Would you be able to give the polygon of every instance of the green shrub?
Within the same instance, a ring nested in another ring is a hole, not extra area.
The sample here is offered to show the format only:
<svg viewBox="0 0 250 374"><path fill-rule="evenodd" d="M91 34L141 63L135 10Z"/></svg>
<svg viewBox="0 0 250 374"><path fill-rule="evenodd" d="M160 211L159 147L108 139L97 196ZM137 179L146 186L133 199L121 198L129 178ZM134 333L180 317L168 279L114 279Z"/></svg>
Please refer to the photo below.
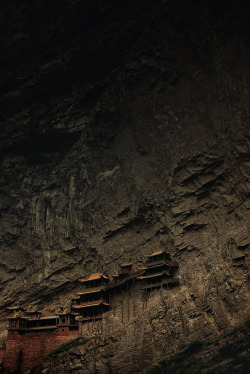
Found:
<svg viewBox="0 0 250 374"><path fill-rule="evenodd" d="M45 357L44 361L48 359L49 357L54 356L60 353L68 350L74 347L86 344L88 342L93 339L94 339L93 337L89 338L87 338L79 337L75 339L70 341L67 343L60 346L56 349L52 351Z"/></svg>

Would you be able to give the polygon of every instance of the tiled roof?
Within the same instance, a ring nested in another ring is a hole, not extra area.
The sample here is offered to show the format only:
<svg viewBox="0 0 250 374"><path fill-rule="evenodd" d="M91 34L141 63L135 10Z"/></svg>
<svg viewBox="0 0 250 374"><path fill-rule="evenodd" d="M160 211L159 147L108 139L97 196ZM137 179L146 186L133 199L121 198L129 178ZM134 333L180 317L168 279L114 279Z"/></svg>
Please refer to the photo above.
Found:
<svg viewBox="0 0 250 374"><path fill-rule="evenodd" d="M14 306L12 307L7 307L8 310L16 310L20 309L25 310L20 306Z"/></svg>
<svg viewBox="0 0 250 374"><path fill-rule="evenodd" d="M80 309L94 306L105 305L107 306L111 305L105 302L98 302L100 303L92 304L83 305L79 305L71 306L76 309Z"/></svg>
<svg viewBox="0 0 250 374"><path fill-rule="evenodd" d="M70 311L67 307L67 309L63 309L62 311L58 312L56 312L56 315L66 315L70 313Z"/></svg>
<svg viewBox="0 0 250 374"><path fill-rule="evenodd" d="M105 289L103 288L97 288L99 289L87 290L82 292L78 292L75 294L79 295L83 295L95 293L99 292Z"/></svg>
<svg viewBox="0 0 250 374"><path fill-rule="evenodd" d="M26 319L28 318L23 316L23 315L18 312L16 312L13 316L9 316L6 318L10 319L14 319L19 318Z"/></svg>
<svg viewBox="0 0 250 374"><path fill-rule="evenodd" d="M119 266L124 267L132 266L132 263L125 263L127 264L122 264Z"/></svg>
<svg viewBox="0 0 250 374"><path fill-rule="evenodd" d="M81 279L80 280L81 282L85 282L93 280L95 280L103 278L107 279L109 278L105 275L103 274L105 273L95 273L93 274L87 278Z"/></svg>
<svg viewBox="0 0 250 374"><path fill-rule="evenodd" d="M152 254L146 255L146 257L151 257L156 256L165 252L164 250L160 250L160 251L153 252Z"/></svg>

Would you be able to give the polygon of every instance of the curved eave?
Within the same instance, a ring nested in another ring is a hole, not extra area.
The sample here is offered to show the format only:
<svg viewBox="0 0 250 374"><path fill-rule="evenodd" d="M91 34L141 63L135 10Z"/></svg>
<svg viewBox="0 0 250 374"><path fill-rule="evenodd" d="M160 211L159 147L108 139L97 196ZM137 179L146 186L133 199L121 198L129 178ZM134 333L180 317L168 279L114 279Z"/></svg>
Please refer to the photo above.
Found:
<svg viewBox="0 0 250 374"><path fill-rule="evenodd" d="M99 288L101 289L92 290L81 292L79 292L75 293L79 296L84 295L97 293L105 290L103 289L105 288Z"/></svg>
<svg viewBox="0 0 250 374"><path fill-rule="evenodd" d="M151 254L145 255L147 257L153 257L167 252L163 251L156 251Z"/></svg>
<svg viewBox="0 0 250 374"><path fill-rule="evenodd" d="M106 303L99 303L95 304L91 304L83 305L77 305L72 307L75 309L82 309L91 307L96 306L102 306L100 305L110 306L110 304Z"/></svg>

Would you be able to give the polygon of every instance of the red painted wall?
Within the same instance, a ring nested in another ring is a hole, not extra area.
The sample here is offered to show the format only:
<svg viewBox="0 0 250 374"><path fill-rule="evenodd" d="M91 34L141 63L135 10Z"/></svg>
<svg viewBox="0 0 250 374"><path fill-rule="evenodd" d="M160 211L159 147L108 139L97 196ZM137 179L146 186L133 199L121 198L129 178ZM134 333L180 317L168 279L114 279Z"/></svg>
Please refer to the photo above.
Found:
<svg viewBox="0 0 250 374"><path fill-rule="evenodd" d="M28 370L42 363L43 359L45 358L47 354L55 349L61 345L67 343L70 339L65 336L53 336L53 334L45 334L40 336L30 335L26 335L23 342L21 343L22 347L22 359L21 370L23 371Z"/></svg>
<svg viewBox="0 0 250 374"><path fill-rule="evenodd" d="M8 330L7 340L15 340L19 339L19 331L17 330L10 330L9 332Z"/></svg>
<svg viewBox="0 0 250 374"><path fill-rule="evenodd" d="M13 371L24 371L29 370L41 364L46 355L57 348L61 345L64 344L78 336L78 330L75 331L68 331L68 334L62 335L62 332L59 337L59 333L55 333L25 335L15 335L15 339L10 334L10 340L8 335L6 346L6 350L4 360L4 366L6 370Z"/></svg>
<svg viewBox="0 0 250 374"><path fill-rule="evenodd" d="M6 346L6 350L4 360L4 367L9 370L12 371L18 371L19 367L20 355L21 352L20 347L20 341L18 340L7 340Z"/></svg>
<svg viewBox="0 0 250 374"><path fill-rule="evenodd" d="M1 347L0 350L0 364L2 364L3 363L6 350L6 348L5 347Z"/></svg>
<svg viewBox="0 0 250 374"><path fill-rule="evenodd" d="M58 329L58 335L60 336L64 336L75 335L76 338L79 335L78 328L77 329L73 329L66 326L59 326Z"/></svg>

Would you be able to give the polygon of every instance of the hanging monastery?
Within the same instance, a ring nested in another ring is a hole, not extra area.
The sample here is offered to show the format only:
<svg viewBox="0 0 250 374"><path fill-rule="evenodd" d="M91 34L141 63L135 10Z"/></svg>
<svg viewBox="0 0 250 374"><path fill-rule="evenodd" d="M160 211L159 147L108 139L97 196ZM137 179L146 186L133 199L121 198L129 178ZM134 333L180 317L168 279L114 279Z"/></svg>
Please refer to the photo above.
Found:
<svg viewBox="0 0 250 374"><path fill-rule="evenodd" d="M169 289L180 283L175 275L179 265L172 260L166 251L158 251L146 256L146 260L143 267L135 270L132 263L122 264L118 272L112 275L112 280L104 273L96 273L80 280L81 287L72 300L70 305L66 307L60 307L56 314L52 316L41 317L41 312L34 310L24 310L21 306L8 307L9 314L7 318L7 342L0 350L0 361L8 371L21 371L29 370L39 365L50 352L65 343L81 335L85 337L97 334L102 334L104 328L108 329L108 323L103 319L110 314L124 324L142 313L147 307L147 302L152 291L161 288Z"/></svg>

